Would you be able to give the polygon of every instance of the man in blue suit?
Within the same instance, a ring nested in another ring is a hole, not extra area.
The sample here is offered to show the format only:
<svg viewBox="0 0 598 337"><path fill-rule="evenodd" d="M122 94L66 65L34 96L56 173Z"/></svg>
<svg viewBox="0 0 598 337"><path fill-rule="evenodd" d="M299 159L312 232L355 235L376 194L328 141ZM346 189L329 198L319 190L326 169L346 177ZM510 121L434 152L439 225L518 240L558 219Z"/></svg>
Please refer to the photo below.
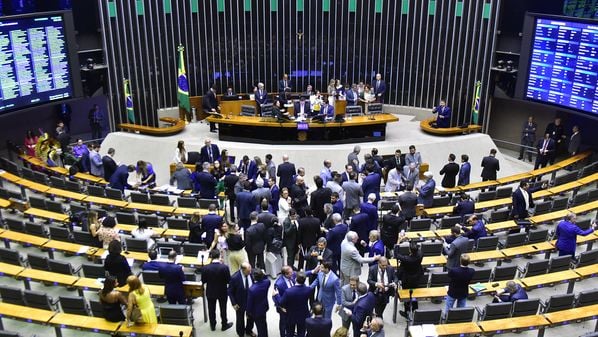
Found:
<svg viewBox="0 0 598 337"><path fill-rule="evenodd" d="M595 220L589 228L583 231L576 223L576 216L573 212L569 212L561 222L557 226L556 232L555 234L557 238L556 247L559 252L559 256L571 255L571 257L575 257L576 244L577 235L586 236L594 232L596 228L596 224Z"/></svg>
<svg viewBox="0 0 598 337"><path fill-rule="evenodd" d="M221 330L225 331L233 326L233 322L228 322L227 313L228 285L230 281L230 272L228 266L221 262L220 257L220 252L217 248L210 251L209 256L212 262L201 268L202 280L205 286L205 294L208 304L208 314L211 331L215 331L216 325L216 303L218 302L220 311L222 327Z"/></svg>
<svg viewBox="0 0 598 337"><path fill-rule="evenodd" d="M244 155L241 161L238 166L238 172L242 173L246 175L249 182L253 182L257 175L258 169L256 164L255 161L249 159L248 155Z"/></svg>
<svg viewBox="0 0 598 337"><path fill-rule="evenodd" d="M116 170L110 179L109 186L112 188L120 190L124 192L125 188L129 189L133 188L128 184L129 173L135 171L135 166L131 165L120 165Z"/></svg>
<svg viewBox="0 0 598 337"><path fill-rule="evenodd" d="M357 106L359 102L359 94L357 90L357 85L353 82L351 89L346 92L346 97L347 105L350 106Z"/></svg>
<svg viewBox="0 0 598 337"><path fill-rule="evenodd" d="M214 236L215 229L220 228L220 225L224 222L223 217L217 214L216 203L211 203L208 207L208 214L204 215L201 220L202 232L205 232L205 237L204 241L208 246L212 244Z"/></svg>
<svg viewBox="0 0 598 337"><path fill-rule="evenodd" d="M238 225L245 230L249 227L250 223L250 214L255 210L256 206L255 199L249 190L251 185L249 181L244 181L242 184L243 190L236 194L235 202L237 209Z"/></svg>
<svg viewBox="0 0 598 337"><path fill-rule="evenodd" d="M363 201L366 202L366 198L370 193L374 193L375 197L374 204L376 204L380 198L380 194L381 176L379 173L375 172L375 168L369 165L365 169L364 174L365 172L365 177L364 177L361 185L363 193L364 199Z"/></svg>
<svg viewBox="0 0 598 337"><path fill-rule="evenodd" d="M248 291L255 282L253 278L251 265L247 262L243 262L240 269L233 274L231 278L227 292L231 303L236 312L236 323L235 323L237 335L240 337L244 337L246 335L255 336L252 330L254 324L253 320L254 316L247 315L247 321L245 317L247 309Z"/></svg>
<svg viewBox="0 0 598 337"><path fill-rule="evenodd" d="M423 204L425 208L432 207L433 203L433 198L435 190L435 182L433 178L433 174L427 170L424 174L425 178L425 182L423 186L417 188L418 194L418 204Z"/></svg>
<svg viewBox="0 0 598 337"><path fill-rule="evenodd" d="M312 305L312 312L314 316L310 318L307 318L305 323L306 327L306 337L316 337L329 336L332 328L332 322L330 318L323 317L323 310L325 312L322 304L317 302Z"/></svg>
<svg viewBox="0 0 598 337"><path fill-rule="evenodd" d="M210 167L210 163L204 162L202 165L202 172L192 174L192 179L196 181L194 181L195 185L199 187L200 198L205 199L216 199L216 188L217 182L215 178L209 171Z"/></svg>
<svg viewBox="0 0 598 337"><path fill-rule="evenodd" d="M287 290L294 286L296 276L291 267L287 265L282 267L281 271L281 275L276 279L274 286L275 293L273 297L274 302L280 317L279 320L279 331L281 337L286 337L287 325L288 316L286 311L281 308L280 300L285 294Z"/></svg>
<svg viewBox="0 0 598 337"><path fill-rule="evenodd" d="M347 315L351 317L351 321L353 329L353 336L361 336L360 331L365 321L367 316L371 317L376 303L375 295L368 291L367 285L363 283L358 283L357 289L359 296L354 304L350 305L345 308Z"/></svg>
<svg viewBox="0 0 598 337"><path fill-rule="evenodd" d="M437 128L446 128L450 127L451 117L451 108L447 106L446 105L446 101L443 99L441 99L439 105L433 108L432 112L435 113L433 114L438 113L438 116L436 120L436 124Z"/></svg>
<svg viewBox="0 0 598 337"><path fill-rule="evenodd" d="M545 167L548 163L555 150L555 141L551 138L549 133L546 133L543 139L538 142L536 147L537 149L537 155L535 164L534 169Z"/></svg>
<svg viewBox="0 0 598 337"><path fill-rule="evenodd" d="M453 210L452 214L461 216L462 218L466 215L475 213L475 202L471 199L467 193L463 192L462 192L459 200L453 209Z"/></svg>
<svg viewBox="0 0 598 337"><path fill-rule="evenodd" d="M200 149L200 162L205 162L212 163L216 160L220 160L220 152L218 147L216 144L212 144L210 138L206 138L204 142L204 146Z"/></svg>
<svg viewBox="0 0 598 337"><path fill-rule="evenodd" d="M354 209L354 213L351 219L349 230L357 233L358 236L361 240L362 244L357 244L355 245L359 252L362 257L366 250L367 243L369 242L369 216L365 213L360 213L360 207L356 206Z"/></svg>
<svg viewBox="0 0 598 337"><path fill-rule="evenodd" d="M260 106L268 102L268 94L263 83L259 82L255 91L255 99L256 103Z"/></svg>
<svg viewBox="0 0 598 337"><path fill-rule="evenodd" d="M341 251L341 244L344 239L346 234L348 231L348 227L342 220L342 216L338 213L334 213L332 216L332 221L335 225L330 229L326 235L327 244L328 248L332 251L332 255L336 266L339 267L340 265Z"/></svg>
<svg viewBox="0 0 598 337"><path fill-rule="evenodd" d="M529 216L528 210L534 206L532 194L529 190L529 183L526 181L521 181L519 188L515 190L512 194L512 206L511 215L513 219L518 220L523 220L528 218Z"/></svg>
<svg viewBox="0 0 598 337"><path fill-rule="evenodd" d="M341 293L340 280L332 270L332 264L327 261L321 264L315 280L311 284L312 289L318 287L316 300L321 303L324 308L324 317L327 319L331 319L335 303L338 307L342 304L341 299Z"/></svg>
<svg viewBox="0 0 598 337"><path fill-rule="evenodd" d="M381 73L377 73L374 81L372 84L373 89L375 97L376 97L376 101L380 103L384 103L384 96L387 89L386 83L382 79Z"/></svg>
<svg viewBox="0 0 598 337"><path fill-rule="evenodd" d="M269 309L268 298L268 290L271 283L269 279L265 277L264 271L258 268L254 273L255 283L249 288L247 300L247 316L254 320L257 330L257 337L268 337L267 320L266 314Z"/></svg>
<svg viewBox="0 0 598 337"><path fill-rule="evenodd" d="M211 114L217 114L219 109L218 102L216 96L216 91L214 87L209 87L211 88L207 91L202 100L202 108L206 113ZM210 132L215 132L218 130L215 122L210 122Z"/></svg>
<svg viewBox="0 0 598 337"><path fill-rule="evenodd" d="M285 92L286 91L290 91L292 88L292 82L289 80L288 75L289 74L284 74L282 79L279 81L278 90L279 94L281 94Z"/></svg>
<svg viewBox="0 0 598 337"><path fill-rule="evenodd" d="M186 280L182 266L175 263L177 257L177 253L174 249L169 252L168 258L169 262L162 265L159 269L159 274L160 278L164 279L165 285L164 291L169 304L186 304L186 301L183 286L183 282Z"/></svg>
<svg viewBox="0 0 598 337"><path fill-rule="evenodd" d="M311 116L312 111L311 110L310 102L306 100L306 96L302 95L300 98L299 102L295 102L294 105L294 117L297 118L302 119Z"/></svg>
<svg viewBox="0 0 598 337"><path fill-rule="evenodd" d="M369 219L368 230L373 230L378 228L378 209L376 205L376 196L374 193L370 193L367 197L367 203L365 200L360 206L360 212L367 214Z"/></svg>
<svg viewBox="0 0 598 337"><path fill-rule="evenodd" d="M468 185L470 181L471 164L468 162L469 158L469 156L465 154L461 154L461 161L462 163L459 171L458 180L458 184L456 185L461 186Z"/></svg>
<svg viewBox="0 0 598 337"><path fill-rule="evenodd" d="M374 230L370 230L369 234L369 238L368 251L370 257L378 255L385 256L385 247L383 242L380 238L380 232L375 229ZM374 261L369 263L370 266L376 265L380 261Z"/></svg>
<svg viewBox="0 0 598 337"><path fill-rule="evenodd" d="M375 311L377 317L383 317L383 313L389 301L389 296L394 296L396 291L397 277L394 268L389 265L388 261L385 257L381 257L376 265L371 266L369 270L367 282L369 286L369 291L374 294L376 298Z"/></svg>
<svg viewBox="0 0 598 337"><path fill-rule="evenodd" d="M281 310L286 311L287 317L286 337L305 337L305 321L309 316L309 311L308 304L313 292L312 288L305 285L306 275L304 272L298 272L296 278L296 284L285 291L279 302ZM279 296L276 291L275 289L275 296Z"/></svg>
<svg viewBox="0 0 598 337"><path fill-rule="evenodd" d="M327 100L323 100L321 108L319 114L313 118L323 121L330 121L334 119L334 106L330 105L329 105Z"/></svg>

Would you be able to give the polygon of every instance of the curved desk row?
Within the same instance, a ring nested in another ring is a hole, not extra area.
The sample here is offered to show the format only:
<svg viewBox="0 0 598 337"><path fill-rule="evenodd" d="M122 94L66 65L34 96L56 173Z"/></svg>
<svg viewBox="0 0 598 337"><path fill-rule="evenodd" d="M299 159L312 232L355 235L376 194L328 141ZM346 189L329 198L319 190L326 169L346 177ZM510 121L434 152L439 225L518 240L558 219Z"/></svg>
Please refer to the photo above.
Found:
<svg viewBox="0 0 598 337"><path fill-rule="evenodd" d="M443 136L449 136L467 134L481 131L482 126L473 124L466 127L457 127L441 128L437 128L432 126L436 119L437 118L431 118L420 121L420 127L424 132L436 135Z"/></svg>

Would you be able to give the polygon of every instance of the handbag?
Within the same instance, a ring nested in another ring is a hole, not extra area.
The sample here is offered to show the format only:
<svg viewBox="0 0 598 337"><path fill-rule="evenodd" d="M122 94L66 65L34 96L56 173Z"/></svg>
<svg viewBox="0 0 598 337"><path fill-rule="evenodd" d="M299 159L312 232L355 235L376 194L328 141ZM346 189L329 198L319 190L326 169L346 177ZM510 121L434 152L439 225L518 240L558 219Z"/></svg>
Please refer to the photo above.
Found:
<svg viewBox="0 0 598 337"><path fill-rule="evenodd" d="M138 322L142 322L142 315L141 311L137 305L135 305L132 310L130 316L130 321L138 323Z"/></svg>

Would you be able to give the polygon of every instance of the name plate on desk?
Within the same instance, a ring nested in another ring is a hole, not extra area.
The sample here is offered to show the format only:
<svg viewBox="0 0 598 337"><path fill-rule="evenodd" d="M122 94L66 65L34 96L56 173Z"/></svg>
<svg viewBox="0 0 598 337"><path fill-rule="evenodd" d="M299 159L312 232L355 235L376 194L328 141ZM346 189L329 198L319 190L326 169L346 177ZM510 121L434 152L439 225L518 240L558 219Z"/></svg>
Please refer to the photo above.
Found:
<svg viewBox="0 0 598 337"><path fill-rule="evenodd" d="M297 130L299 130L304 131L309 129L309 124L305 122L301 122L297 123Z"/></svg>

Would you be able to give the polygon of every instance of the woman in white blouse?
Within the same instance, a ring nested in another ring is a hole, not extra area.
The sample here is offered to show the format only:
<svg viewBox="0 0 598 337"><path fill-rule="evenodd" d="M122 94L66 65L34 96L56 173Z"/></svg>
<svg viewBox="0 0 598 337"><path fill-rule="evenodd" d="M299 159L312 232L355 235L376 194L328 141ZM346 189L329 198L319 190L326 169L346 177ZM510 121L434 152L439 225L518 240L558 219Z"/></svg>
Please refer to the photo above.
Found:
<svg viewBox="0 0 598 337"><path fill-rule="evenodd" d="M291 199L289 196L289 192L287 188L286 187L282 189L280 197L278 204L278 208L277 215L278 219L285 219L288 217L289 211L291 207Z"/></svg>
<svg viewBox="0 0 598 337"><path fill-rule="evenodd" d="M138 222L138 228L134 229L131 233L131 234L135 239L139 239L146 240L148 250L154 246L155 242L152 238L155 234L153 230L150 228L148 228L147 223L145 219L140 219Z"/></svg>
<svg viewBox="0 0 598 337"><path fill-rule="evenodd" d="M173 160L175 164L179 163L183 163L183 164L187 162L187 152L184 146L184 141L180 140L182 141L178 141L177 148L176 147L175 152L174 158Z"/></svg>

